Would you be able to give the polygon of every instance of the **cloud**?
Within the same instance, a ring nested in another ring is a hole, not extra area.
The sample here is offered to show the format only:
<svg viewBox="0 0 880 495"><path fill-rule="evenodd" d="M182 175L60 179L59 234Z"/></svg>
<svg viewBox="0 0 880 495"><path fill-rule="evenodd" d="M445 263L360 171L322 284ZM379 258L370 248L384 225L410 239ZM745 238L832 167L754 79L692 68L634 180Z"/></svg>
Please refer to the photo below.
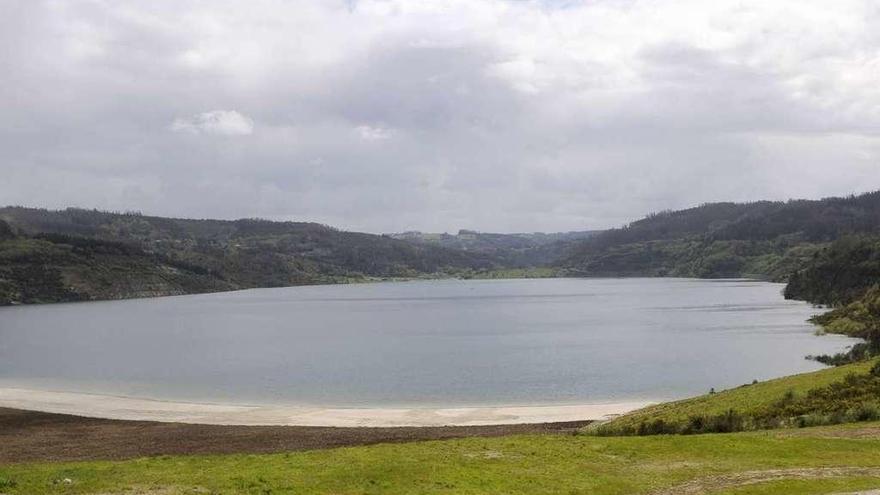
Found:
<svg viewBox="0 0 880 495"><path fill-rule="evenodd" d="M248 117L236 111L220 110L216 110L197 114L189 118L176 118L169 128L176 132L196 134L213 134L231 136L249 135L253 133L254 121Z"/></svg>
<svg viewBox="0 0 880 495"><path fill-rule="evenodd" d="M380 141L390 139L393 135L392 131L386 128L366 125L358 125L355 129L361 139L368 141Z"/></svg>
<svg viewBox="0 0 880 495"><path fill-rule="evenodd" d="M510 231L589 229L618 225L653 211L713 201L829 196L880 188L880 30L880 8L873 0L770 0L763 2L682 0L630 1L398 0L253 0L155 2L29 1L12 1L0 19L0 71L8 75L0 89L0 196L2 202L54 207L76 205L168 215L231 218L249 216L318 221L349 229L373 231L476 229ZM228 139L181 139L192 134Z"/></svg>

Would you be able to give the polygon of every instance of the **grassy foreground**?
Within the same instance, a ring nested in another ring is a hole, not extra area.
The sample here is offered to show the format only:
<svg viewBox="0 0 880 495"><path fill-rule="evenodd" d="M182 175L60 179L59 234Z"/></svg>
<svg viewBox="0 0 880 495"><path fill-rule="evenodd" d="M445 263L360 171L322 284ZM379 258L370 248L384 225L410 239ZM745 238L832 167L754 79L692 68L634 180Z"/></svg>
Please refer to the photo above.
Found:
<svg viewBox="0 0 880 495"><path fill-rule="evenodd" d="M500 493L515 494L565 493L600 494L681 493L822 493L880 487L880 422L794 430L687 436L617 437L538 435L393 444L285 454L172 457L165 456L117 462L18 464L0 466L0 493L33 495L62 493L143 494L227 493L242 494Z"/></svg>

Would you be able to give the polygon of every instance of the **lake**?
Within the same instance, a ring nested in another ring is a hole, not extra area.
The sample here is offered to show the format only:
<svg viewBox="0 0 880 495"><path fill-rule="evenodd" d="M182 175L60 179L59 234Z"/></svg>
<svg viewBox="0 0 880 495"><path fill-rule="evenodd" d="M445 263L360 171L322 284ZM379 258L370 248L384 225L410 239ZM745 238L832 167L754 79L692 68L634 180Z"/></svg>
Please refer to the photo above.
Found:
<svg viewBox="0 0 880 495"><path fill-rule="evenodd" d="M823 367L804 356L841 351L854 341L840 336L815 336L815 327L804 321L817 311L808 304L783 300L780 284L741 280L631 279L443 280L281 288L149 299L0 308L0 386L110 394L191 401L335 406L339 407L570 404L678 398Z"/></svg>

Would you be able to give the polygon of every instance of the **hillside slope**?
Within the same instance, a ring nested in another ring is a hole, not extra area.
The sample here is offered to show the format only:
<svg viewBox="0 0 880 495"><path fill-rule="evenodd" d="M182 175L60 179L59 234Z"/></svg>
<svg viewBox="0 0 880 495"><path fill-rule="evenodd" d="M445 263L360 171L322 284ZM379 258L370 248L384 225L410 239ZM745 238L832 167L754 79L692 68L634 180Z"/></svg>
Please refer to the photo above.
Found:
<svg viewBox="0 0 880 495"><path fill-rule="evenodd" d="M785 292L787 298L811 301L817 304L834 305L851 303L872 287L880 284L880 238L867 236L849 236L838 240L816 253L813 257L791 276Z"/></svg>
<svg viewBox="0 0 880 495"><path fill-rule="evenodd" d="M629 435L722 432L769 428L880 419L880 405L877 398L880 391L880 373L877 360L865 360L857 363L745 385L731 389L687 399L659 404L632 412L605 423L589 426L587 431L605 435Z"/></svg>
<svg viewBox="0 0 880 495"><path fill-rule="evenodd" d="M605 231L578 243L570 255L558 264L572 276L681 276L706 278L754 276L783 281L829 243L847 235L880 233L880 191L857 196L783 202L727 203L714 203L684 210L654 214L622 228Z"/></svg>
<svg viewBox="0 0 880 495"><path fill-rule="evenodd" d="M26 208L8 207L0 210L0 304L118 298L190 293L257 287L272 287L357 280L372 277L409 277L489 269L498 265L492 257L429 245L414 244L384 236L341 231L314 223L278 222L250 219L230 221L177 219L76 209L54 211Z"/></svg>
<svg viewBox="0 0 880 495"><path fill-rule="evenodd" d="M509 234L487 233L461 229L457 234L439 233L425 233L416 231L388 234L390 237L414 243L432 245L490 256L496 259L507 268L526 268L543 267L557 262L569 255L569 251L578 241L592 237L601 231L582 231L551 233L517 233Z"/></svg>
<svg viewBox="0 0 880 495"><path fill-rule="evenodd" d="M614 276L753 277L783 281L795 274L789 296L819 302L835 302L814 292L835 275L807 269L817 258L836 270L838 264L828 257L867 256L861 264L846 269L865 283L851 297L877 280L875 248L858 250L839 244L841 239L857 235L869 240L880 233L880 191L864 195L808 201L705 204L695 208L651 215L620 229L549 234L491 234L463 231L456 235L412 233L380 235L341 231L321 224L247 219L228 221L165 218L70 208L58 211L16 207L0 208L0 304L133 297L258 287L272 287L381 278L432 276L495 277L540 276ZM852 281L838 277L842 285L852 285Z"/></svg>
<svg viewBox="0 0 880 495"><path fill-rule="evenodd" d="M41 235L37 237L17 237L0 240L0 304L97 300L184 294L237 289L238 285L217 276L200 267L171 259L164 256L145 252L136 246L109 241L53 235Z"/></svg>

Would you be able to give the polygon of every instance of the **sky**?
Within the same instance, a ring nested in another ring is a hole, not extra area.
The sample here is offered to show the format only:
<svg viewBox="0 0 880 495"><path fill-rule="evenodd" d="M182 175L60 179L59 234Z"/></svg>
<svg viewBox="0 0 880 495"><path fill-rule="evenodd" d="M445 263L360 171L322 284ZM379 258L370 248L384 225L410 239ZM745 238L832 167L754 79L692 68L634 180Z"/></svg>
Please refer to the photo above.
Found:
<svg viewBox="0 0 880 495"><path fill-rule="evenodd" d="M555 0L222 0L80 1L0 0L0 203L59 208L72 206L196 218L261 218L319 222L350 230L373 232L476 230L498 232L589 230L621 225L655 211L688 207L706 202L825 197L880 189L880 4L874 0L710 0Z"/></svg>

